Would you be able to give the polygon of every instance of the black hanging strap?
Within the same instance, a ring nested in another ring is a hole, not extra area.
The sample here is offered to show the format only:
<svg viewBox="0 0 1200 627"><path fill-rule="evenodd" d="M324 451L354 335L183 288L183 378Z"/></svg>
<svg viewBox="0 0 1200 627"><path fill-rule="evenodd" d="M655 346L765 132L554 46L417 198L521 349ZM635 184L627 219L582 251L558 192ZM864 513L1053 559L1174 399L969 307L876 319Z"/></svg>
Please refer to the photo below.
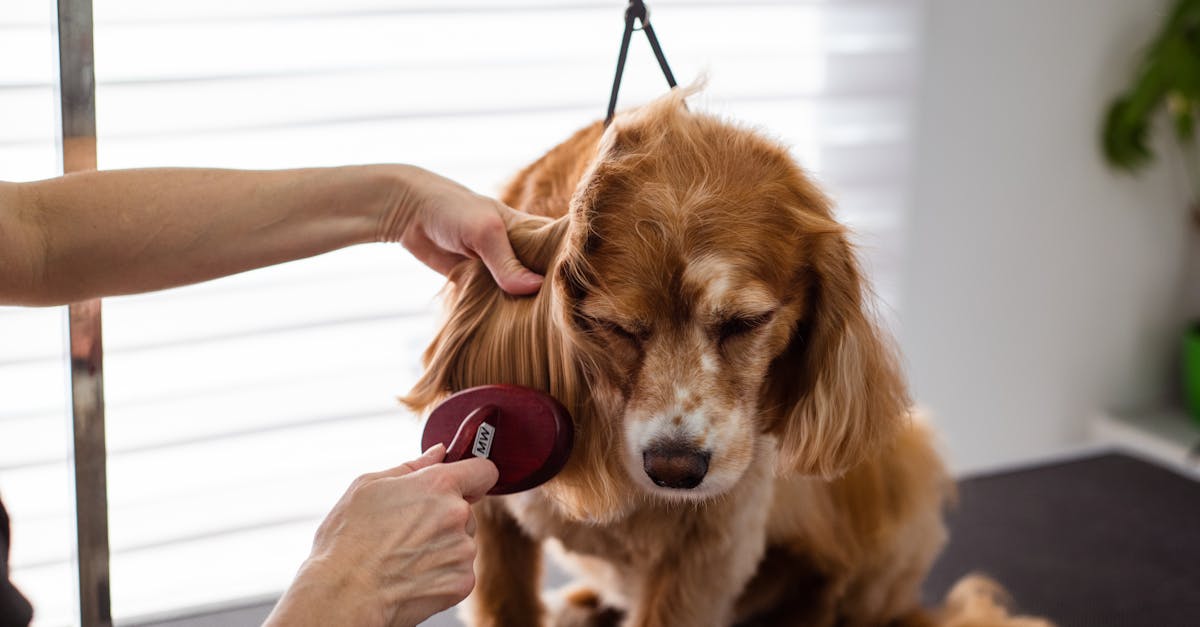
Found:
<svg viewBox="0 0 1200 627"><path fill-rule="evenodd" d="M625 26L615 75L605 120L605 127L611 122L615 114L617 99L631 36L635 19L639 20L651 46L670 88L674 88L677 84L663 53L649 20L649 11L642 0L631 0L625 12Z"/></svg>

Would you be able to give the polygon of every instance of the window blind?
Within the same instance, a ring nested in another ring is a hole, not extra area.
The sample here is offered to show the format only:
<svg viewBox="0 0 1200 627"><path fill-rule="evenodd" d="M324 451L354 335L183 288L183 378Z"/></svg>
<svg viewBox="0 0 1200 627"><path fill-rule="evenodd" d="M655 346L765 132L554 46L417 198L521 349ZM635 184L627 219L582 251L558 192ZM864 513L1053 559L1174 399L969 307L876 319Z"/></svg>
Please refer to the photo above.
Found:
<svg viewBox="0 0 1200 627"><path fill-rule="evenodd" d="M38 625L67 625L77 613L75 584L72 470L67 460L71 446L68 360L65 355L65 308L31 309L0 307L0 495L13 519L11 558L15 579L39 609ZM0 7L0 181L20 181L46 178L59 174L57 74L52 4L46 0L6 0Z"/></svg>
<svg viewBox="0 0 1200 627"><path fill-rule="evenodd" d="M181 289L104 301L113 612L120 622L278 595L305 556L316 525L355 475L396 465L418 453L419 424L395 402L419 373L419 356L432 334L440 277L414 261L399 246L368 245ZM622 27L623 1L499 1L269 0L184 3L149 0L108 0L94 5L99 167L190 166L265 168L380 162L414 162L488 194L551 146L604 113ZM787 143L837 200L841 217L855 227L880 294L892 308L903 250L912 103L919 57L920 0L861 0L720 2L653 0L650 14L668 59L681 83L707 73L709 83L697 106L761 128ZM38 625L73 624L73 576L61 316L56 310L1 310L0 320L0 489L14 516L14 575L39 607ZM0 179L36 178L54 173L54 73L49 0L16 0L0 10L0 69ZM661 94L666 87L645 38L633 38L619 105L631 106Z"/></svg>

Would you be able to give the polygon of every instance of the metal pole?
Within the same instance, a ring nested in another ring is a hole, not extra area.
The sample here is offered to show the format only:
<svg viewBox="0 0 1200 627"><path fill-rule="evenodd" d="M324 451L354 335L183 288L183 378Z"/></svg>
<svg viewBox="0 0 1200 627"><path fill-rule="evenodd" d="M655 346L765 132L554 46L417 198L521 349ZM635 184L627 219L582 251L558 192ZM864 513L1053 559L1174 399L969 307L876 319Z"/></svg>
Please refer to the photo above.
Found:
<svg viewBox="0 0 1200 627"><path fill-rule="evenodd" d="M80 615L81 627L112 627L110 591L103 362L101 331L101 302L97 299L69 305L69 323L73 417L75 489ZM92 0L57 0L63 167L64 173L94 170L97 165Z"/></svg>

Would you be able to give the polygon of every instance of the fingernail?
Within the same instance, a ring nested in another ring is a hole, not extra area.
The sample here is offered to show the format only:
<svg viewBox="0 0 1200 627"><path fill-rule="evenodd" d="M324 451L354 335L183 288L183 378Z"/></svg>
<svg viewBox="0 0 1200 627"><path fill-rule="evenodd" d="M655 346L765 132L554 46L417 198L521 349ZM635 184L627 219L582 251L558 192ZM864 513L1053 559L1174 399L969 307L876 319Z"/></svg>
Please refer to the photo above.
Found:
<svg viewBox="0 0 1200 627"><path fill-rule="evenodd" d="M445 445L439 441L427 449L422 453L423 456L431 454L436 449L440 448L444 449Z"/></svg>

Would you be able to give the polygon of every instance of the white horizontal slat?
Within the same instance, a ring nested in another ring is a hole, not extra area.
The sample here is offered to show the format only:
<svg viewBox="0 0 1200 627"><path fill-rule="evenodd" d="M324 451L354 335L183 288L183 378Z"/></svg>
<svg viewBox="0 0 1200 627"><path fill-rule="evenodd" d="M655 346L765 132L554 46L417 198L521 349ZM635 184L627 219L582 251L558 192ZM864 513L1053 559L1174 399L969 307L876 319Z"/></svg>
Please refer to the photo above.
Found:
<svg viewBox="0 0 1200 627"><path fill-rule="evenodd" d="M64 460L60 462L4 471L0 476L0 492L12 518L14 536L31 539L14 542L11 548L13 563L27 563L41 560L45 547L39 548L35 537L42 536L43 522L60 517L68 526L73 518L73 496L70 465ZM56 551L71 550L74 544L61 542L57 536L53 539ZM60 434L65 442L70 442L70 425L63 419Z"/></svg>
<svg viewBox="0 0 1200 627"><path fill-rule="evenodd" d="M70 455L71 430L66 406L59 411L33 414L0 420L0 442L4 443L3 449L0 453L0 474L6 474L31 465L44 465L66 463ZM3 478L0 478L0 498L4 498L3 489Z"/></svg>
<svg viewBox="0 0 1200 627"><path fill-rule="evenodd" d="M310 546L317 520L237 533L224 536L166 546L158 550L112 556L113 612L131 622L134 617L179 611L183 608L212 605L216 599L227 602L250 598L273 597L291 581Z"/></svg>
<svg viewBox="0 0 1200 627"><path fill-rule="evenodd" d="M419 353L403 353L413 321L393 319L355 325L335 326L324 329L305 329L287 333L268 333L226 342L213 342L165 347L161 350L109 355L106 364L106 401L115 408L126 402L191 394L212 388L236 387L258 382L300 377L313 372L335 373L352 371L357 367L416 364ZM415 328L428 328L418 320Z"/></svg>
<svg viewBox="0 0 1200 627"><path fill-rule="evenodd" d="M54 65L56 46L48 11L40 16L40 20L32 21L26 26L20 28L4 27L9 21L9 2L17 3L14 9L21 13L21 6L32 4L27 0L7 0L0 12L0 58L10 62L0 63L0 87L11 85L47 85L57 77ZM44 3L37 3L42 5L43 11L47 8ZM10 61L20 59L20 64Z"/></svg>
<svg viewBox="0 0 1200 627"><path fill-rule="evenodd" d="M60 161L59 154L53 144L43 144L39 142L32 144L25 144L10 146L0 145L0 172L3 172L3 181L31 181L49 178ZM0 96L0 108L4 99Z"/></svg>
<svg viewBox="0 0 1200 627"><path fill-rule="evenodd" d="M385 469L415 456L416 420L396 412L378 417L243 437L231 442L201 442L177 448L114 456L109 463L110 503L114 582L123 567L138 585L127 589L122 616L171 610L197 586L210 598L232 598L280 589L289 580L297 561L305 555L315 526L352 479L363 472ZM29 516L12 556L14 569L34 571L54 567L70 558L70 549L60 540L70 526L69 512ZM290 528L300 529L286 551L242 552L239 536L281 533ZM198 543L213 552L188 568L166 568L172 559ZM233 590L215 579L226 569L250 569L255 575L237 584L251 587ZM27 508L28 495L18 490L5 495L14 510ZM154 590L169 590L170 594L154 595ZM114 591L114 606L123 597ZM52 472L64 480L67 473Z"/></svg>
<svg viewBox="0 0 1200 627"><path fill-rule="evenodd" d="M28 146L44 143L53 149L57 124L57 101L53 85L45 84L6 89L0 88L0 106L5 114L0 117L0 149L9 147Z"/></svg>
<svg viewBox="0 0 1200 627"><path fill-rule="evenodd" d="M123 617L118 624L131 622L133 618L156 614L179 613L182 609L213 605L215 600L227 603L248 599L265 600L276 595L291 579L306 552L316 526L315 521L247 531L168 546L159 550L112 556L111 575L114 612ZM78 625L77 595L74 566L64 561L22 568L14 578L20 589L35 604L35 627Z"/></svg>
<svg viewBox="0 0 1200 627"><path fill-rule="evenodd" d="M273 128L301 129L305 127L352 123L413 121L456 123L464 119L488 119L512 114L579 111L576 124L580 126L601 115L606 97L603 85L611 68L596 66L595 73L563 76L546 66L486 74L489 78L472 77L463 71L379 71L311 77L266 78L253 81L212 81L193 84L111 85L101 90L106 106L101 117L108 139L138 138L163 134L182 135ZM851 84L846 91L858 91L852 96L838 96L826 90L788 84L759 73L734 71L712 73L705 97L734 107L753 106L758 102L803 104L838 111L844 125L855 120L851 112L835 109L835 105L880 106L898 99L896 94L881 90L864 93L865 87ZM535 103L511 89L512 85L530 86L552 82L553 86ZM647 86L624 95L632 104L662 92L657 76ZM180 119L166 119L152 115L162 111L180 112ZM479 93L501 94L481 104ZM895 69L884 65L879 71L892 77ZM347 101L346 94L372 94Z"/></svg>
<svg viewBox="0 0 1200 627"><path fill-rule="evenodd" d="M316 281L342 280L351 275L387 276L388 284L377 286L389 289L398 287L417 292L439 290L444 281L441 277L414 259L398 245L389 243L356 246L309 258L251 271L181 288L139 295L125 296L106 300L112 307L122 307L126 304L137 307L161 302L172 303L180 299L184 304L199 306L206 300L228 292L244 293L261 289L288 287L303 291L306 284ZM389 297L406 299L402 301L422 305L429 304L415 296L389 293Z"/></svg>
<svg viewBox="0 0 1200 627"><path fill-rule="evenodd" d="M0 476L0 491L12 518L14 540L11 548L10 559L14 572L56 562L66 562L74 557L74 544L73 473L66 459L57 463L9 471ZM68 426L61 435L70 439Z"/></svg>
<svg viewBox="0 0 1200 627"><path fill-rule="evenodd" d="M560 113L538 113L413 120L394 120L270 130L106 140L103 144L103 164L108 168L146 166L147 155L162 155L181 165L223 165L241 167L278 167L365 162L417 162L487 193L497 190L517 169L601 114L587 108ZM756 102L724 102L712 97L701 96L702 107L765 130L793 148L800 162L811 169L820 168L825 146L900 142L908 139L905 110L840 99L821 104L795 100ZM313 146L323 147L319 153L312 151Z"/></svg>
<svg viewBox="0 0 1200 627"><path fill-rule="evenodd" d="M53 6L46 0L5 0L0 7L0 180L9 181L34 180L54 175L59 165L56 147L57 103L53 88L57 77L55 65L56 44L53 35ZM0 360L3 359L5 345L0 334Z"/></svg>
<svg viewBox="0 0 1200 627"><path fill-rule="evenodd" d="M149 294L108 299L104 302L105 347L109 354L158 346L166 342L202 341L281 328L351 323L357 319L425 315L435 306L435 294L443 285L444 279L415 260L396 243L358 247L193 286ZM64 309L0 307L0 385L21 375L22 365L63 361ZM19 410L23 412L42 405L16 405L22 398L9 396L14 400L0 406L0 419Z"/></svg>
<svg viewBox="0 0 1200 627"><path fill-rule="evenodd" d="M9 89L2 88L4 78L0 78L0 180L11 181L35 180L53 175L59 166L58 153L55 146L57 121L57 102L53 87L48 82L44 85ZM0 63L0 73L10 66L21 66L16 63ZM0 47L6 47L4 35L0 31ZM0 50L0 59L17 57L6 57L4 51ZM54 51L47 46L47 54Z"/></svg>
<svg viewBox="0 0 1200 627"><path fill-rule="evenodd" d="M175 447L114 454L109 463L111 535L112 550L119 553L152 550L163 544L206 536L217 536L244 528L276 524L283 521L320 518L354 477L364 472L389 468L417 455L415 440L419 426L414 417L393 410L336 423L301 426L277 432L248 435L231 441L199 441ZM11 476L14 489L5 493L5 502L15 511L24 510L22 539L12 554L14 568L33 567L69 559L73 550L61 537L72 532L72 510L56 506L56 501L23 487L34 481L68 487L69 468L64 463L14 471Z"/></svg>
<svg viewBox="0 0 1200 627"><path fill-rule="evenodd" d="M6 0L3 11L0 15L0 28L7 30L17 28L27 28L37 26L50 25L53 14L52 6L44 0ZM22 50L22 55L27 55L32 51Z"/></svg>
<svg viewBox="0 0 1200 627"><path fill-rule="evenodd" d="M397 410L367 418L254 435L223 442L200 442L167 450L153 450L118 456L111 461L111 500L117 508L113 519L126 523L130 528L114 530L114 550L130 550L183 537L297 517L321 518L354 477L361 473L393 467L419 454L415 441L420 432L416 419ZM175 521L164 525L145 518L149 513ZM210 516L200 516L205 509L214 510Z"/></svg>
<svg viewBox="0 0 1200 627"><path fill-rule="evenodd" d="M167 343L180 344L286 329L294 329L427 315L435 308L435 295L444 283L444 278L420 264L397 244L355 248L244 275L244 281L222 279L209 284L210 289L189 287L156 294L107 299L105 341L109 356L154 347Z"/></svg>
<svg viewBox="0 0 1200 627"><path fill-rule="evenodd" d="M194 21L198 19L217 20L278 19L363 13L394 14L532 12L566 12L604 8L612 11L612 0L524 0L520 2L498 2L487 0L344 0L335 4L324 0L258 0L252 4L234 0L215 0L199 5L184 3L164 3L157 0L124 0L107 8L100 20L102 24L121 23ZM784 5L810 5L823 7L827 10L860 11L859 21L872 21L880 27L908 17L919 0L742 0L738 5L754 10ZM728 0L655 0L653 7L664 7L674 11L728 5Z"/></svg>
<svg viewBox="0 0 1200 627"><path fill-rule="evenodd" d="M49 357L61 362L63 358L65 324L64 308L32 308L0 307L0 385L21 373L17 371L4 369L32 361L42 361ZM17 408L12 404L18 399L12 394L0 396L10 398L10 402L0 403L0 418ZM18 387L7 390L11 393L23 388Z"/></svg>
<svg viewBox="0 0 1200 627"><path fill-rule="evenodd" d="M108 168L144 166L154 161L150 155L163 155L179 165L271 168L344 164L401 162L416 163L457 179L469 186L486 191L494 190L502 180L511 176L517 170L512 164L504 165L504 176L485 181L475 172L479 164L489 164L477 154L488 147L508 143L513 154L506 161L527 162L597 115L589 111L582 114L529 114L457 120L419 120L381 121L313 127L152 138L102 140L101 162Z"/></svg>
<svg viewBox="0 0 1200 627"><path fill-rule="evenodd" d="M342 334L336 330L281 335L275 339L237 342L237 350L210 351L197 348L171 350L169 359L160 354L115 361L109 371L114 373L111 438L114 451L159 445L299 423L398 409L397 397L416 379L419 336L399 337L378 325L363 325ZM192 378L209 368L230 364L220 378L206 378L199 387L176 385L169 377L148 372L148 368L170 369L185 361L196 364L195 370L177 367L176 372ZM347 344L340 349L355 356L342 356L335 348L318 346L327 338L332 344L346 337L357 339L373 332L375 344ZM256 351L273 351L268 359L250 360ZM147 393L142 386L162 382ZM312 363L311 355L320 355L320 363ZM293 350L285 350L288 343L298 345ZM233 358L245 361L234 366ZM288 359L301 362L292 366Z"/></svg>
<svg viewBox="0 0 1200 627"><path fill-rule="evenodd" d="M324 0L257 0L253 4L234 0L212 0L202 5L187 3L164 3L157 0L124 0L105 11L101 23L125 23L194 21L198 19L217 20L235 20L284 19L288 18L368 13L425 13L448 12L460 13L573 10L605 4L604 0L525 0L519 3L482 0L463 0L440 2L429 0L345 0L335 3ZM680 0L658 0L664 4Z"/></svg>
<svg viewBox="0 0 1200 627"><path fill-rule="evenodd" d="M204 381L206 386L185 391L153 389L144 397L108 399L108 442L110 455L176 446L199 440L219 440L281 430L293 425L317 424L400 410L396 397L405 392L418 373L415 357L425 337L415 336L394 343L406 358L366 355L349 366L319 364L306 371L256 379L257 363L245 368L233 367L230 379L242 375L235 386L226 381ZM0 420L0 441L20 443L6 447L0 465L0 473L32 466L54 465L68 458L69 425L62 410ZM134 378L136 391L164 376L157 370L175 364L150 357L137 364L110 361L110 372L115 368L119 393L124 390L124 380ZM319 331L282 337L283 342L306 342ZM180 361L194 358L199 351L185 349L170 351L181 354ZM359 334L373 332L373 326L354 330ZM180 375L195 379L196 374L182 371ZM204 367L222 367L224 363L208 363Z"/></svg>
<svg viewBox="0 0 1200 627"><path fill-rule="evenodd" d="M68 550L74 545L73 494L69 470L65 461L31 472L7 468L33 454L65 460L70 449L68 366L65 355L64 320L61 308L25 309L0 307L0 496L12 518L13 562L44 552L47 545ZM43 0L4 0L0 5L0 181L21 181L48 178L58 173L59 159L56 146L57 100L54 92L56 47L52 34L53 3ZM77 612L73 561L65 559L48 564L46 569L18 569L12 576L38 607L37 625L66 625Z"/></svg>
<svg viewBox="0 0 1200 627"><path fill-rule="evenodd" d="M97 5L97 58L108 60L96 67L99 82L160 79L175 77L305 71L387 65L439 67L456 64L466 67L520 65L544 58L586 59L614 57L621 26L620 6L599 5L566 13L539 11L437 12L419 16L375 14L276 21L228 22L185 21L166 27L117 22L103 28L105 4ZM739 5L726 3L675 10L660 8L654 14L655 28L672 61L682 65L742 57L791 57L794 65L826 52L898 51L913 46L912 34L902 20L888 31L875 24L865 31L855 19L827 20L827 16L843 10L837 5L771 5L756 7L752 15ZM779 75L787 83L805 76L795 72L792 76ZM210 45L218 38L221 46Z"/></svg>

